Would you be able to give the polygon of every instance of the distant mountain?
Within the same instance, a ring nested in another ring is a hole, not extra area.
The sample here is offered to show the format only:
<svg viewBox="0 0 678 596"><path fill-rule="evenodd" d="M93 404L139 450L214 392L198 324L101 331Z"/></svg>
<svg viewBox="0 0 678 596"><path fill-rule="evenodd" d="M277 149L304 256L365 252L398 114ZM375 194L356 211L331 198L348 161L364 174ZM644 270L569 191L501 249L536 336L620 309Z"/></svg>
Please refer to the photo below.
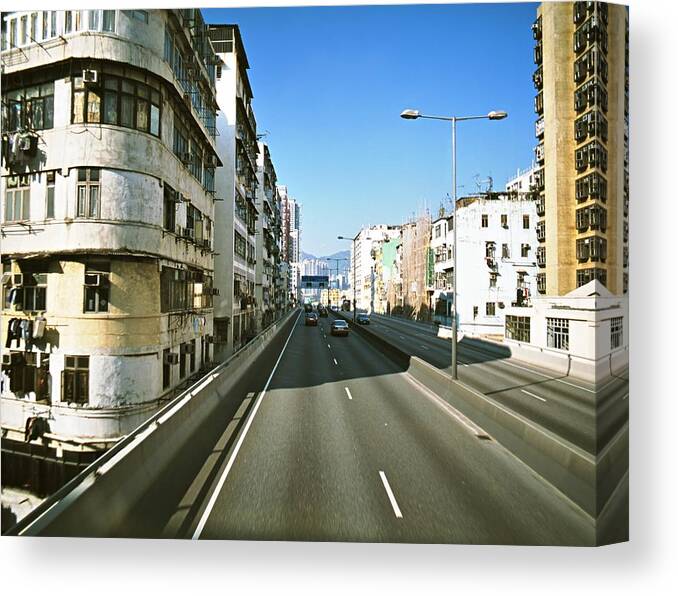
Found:
<svg viewBox="0 0 678 596"><path fill-rule="evenodd" d="M301 251L301 260L322 260L326 261L329 259L350 259L350 250L342 250L326 256L317 256ZM333 268L334 266L334 261L329 261Z"/></svg>

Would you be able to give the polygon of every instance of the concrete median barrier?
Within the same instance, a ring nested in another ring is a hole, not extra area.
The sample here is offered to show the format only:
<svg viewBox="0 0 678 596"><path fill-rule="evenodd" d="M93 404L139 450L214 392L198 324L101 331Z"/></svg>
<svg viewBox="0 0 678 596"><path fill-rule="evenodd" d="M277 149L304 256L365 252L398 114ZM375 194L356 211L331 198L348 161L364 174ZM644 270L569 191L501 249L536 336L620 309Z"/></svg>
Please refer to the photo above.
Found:
<svg viewBox="0 0 678 596"><path fill-rule="evenodd" d="M257 360L260 355L277 335L291 328L300 311L294 311L266 329L255 339L176 398L19 522L8 534L13 535L72 536L104 537L117 535L136 506L157 482L163 482L174 473L173 464L201 431L201 427L225 400L229 399L229 392Z"/></svg>

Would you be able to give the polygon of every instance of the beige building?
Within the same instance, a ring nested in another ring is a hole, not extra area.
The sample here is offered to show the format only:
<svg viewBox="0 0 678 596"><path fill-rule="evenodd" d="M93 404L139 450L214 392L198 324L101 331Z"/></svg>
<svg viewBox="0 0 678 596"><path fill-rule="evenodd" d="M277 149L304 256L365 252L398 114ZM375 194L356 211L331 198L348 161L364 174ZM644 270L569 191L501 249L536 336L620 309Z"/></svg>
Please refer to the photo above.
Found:
<svg viewBox="0 0 678 596"><path fill-rule="evenodd" d="M87 10L11 12L2 14L2 96L3 104L2 177L2 387L3 483L25 482L32 465L45 465L37 492L50 491L90 458L80 454L105 449L142 422L211 361L214 192L215 167L219 164L215 149L215 57L198 9L141 11Z"/></svg>
<svg viewBox="0 0 678 596"><path fill-rule="evenodd" d="M534 152L537 163L534 186L539 193L537 208L540 219L537 225L539 245L537 252L539 293L549 295L564 295L594 279L598 280L616 295L627 293L628 285L628 12L625 6L595 2L549 2L540 4L533 30L535 40L534 59L537 66L533 78L537 93L535 100L537 145Z"/></svg>

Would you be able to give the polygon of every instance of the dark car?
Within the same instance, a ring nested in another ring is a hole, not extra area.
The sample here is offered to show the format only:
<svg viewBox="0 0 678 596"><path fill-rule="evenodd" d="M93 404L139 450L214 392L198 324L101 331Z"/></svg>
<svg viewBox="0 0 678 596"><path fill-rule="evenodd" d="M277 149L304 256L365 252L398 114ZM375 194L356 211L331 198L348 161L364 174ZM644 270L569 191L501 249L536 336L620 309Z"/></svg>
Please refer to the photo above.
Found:
<svg viewBox="0 0 678 596"><path fill-rule="evenodd" d="M326 317L328 316L328 312L326 308L323 306L319 306L317 310L318 310L318 315L321 317Z"/></svg>
<svg viewBox="0 0 678 596"><path fill-rule="evenodd" d="M337 319L332 322L331 327L331 335L342 335L347 336L349 333L349 327L347 322L341 319Z"/></svg>
<svg viewBox="0 0 678 596"><path fill-rule="evenodd" d="M317 313L311 312L307 312L305 315L305 325L308 326L317 326L318 324L318 317Z"/></svg>
<svg viewBox="0 0 678 596"><path fill-rule="evenodd" d="M365 325L369 325L370 323L370 316L364 313L359 313L361 314L357 314L356 320L358 324Z"/></svg>

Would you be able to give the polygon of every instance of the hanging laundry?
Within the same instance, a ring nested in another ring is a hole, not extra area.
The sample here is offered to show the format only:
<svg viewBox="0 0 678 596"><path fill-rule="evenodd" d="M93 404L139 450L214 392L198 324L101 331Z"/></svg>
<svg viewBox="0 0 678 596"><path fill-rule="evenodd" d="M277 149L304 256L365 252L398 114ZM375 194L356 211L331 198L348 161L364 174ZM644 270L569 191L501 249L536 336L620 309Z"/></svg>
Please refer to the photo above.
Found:
<svg viewBox="0 0 678 596"><path fill-rule="evenodd" d="M24 346L25 350L29 350L32 345L33 334L33 321L26 319L22 319L20 322L20 335L24 342Z"/></svg>
<svg viewBox="0 0 678 596"><path fill-rule="evenodd" d="M43 338L46 326L46 318L40 316L35 319L33 329L33 339L39 339Z"/></svg>
<svg viewBox="0 0 678 596"><path fill-rule="evenodd" d="M7 330L7 335L5 347L10 349L12 340L17 340L17 348L20 344L21 332L21 319L17 318L12 318L8 321Z"/></svg>

